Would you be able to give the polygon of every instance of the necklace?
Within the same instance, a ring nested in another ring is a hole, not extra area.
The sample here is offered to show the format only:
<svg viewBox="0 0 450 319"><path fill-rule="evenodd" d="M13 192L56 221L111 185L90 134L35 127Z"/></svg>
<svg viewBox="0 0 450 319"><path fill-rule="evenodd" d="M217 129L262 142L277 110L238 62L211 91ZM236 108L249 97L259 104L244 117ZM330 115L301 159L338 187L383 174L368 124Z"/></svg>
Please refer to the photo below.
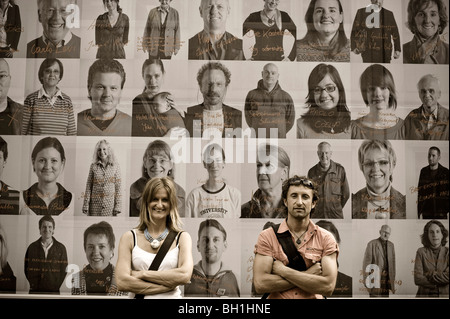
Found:
<svg viewBox="0 0 450 319"><path fill-rule="evenodd" d="M301 238L304 236L308 229L307 229L302 233L301 237L300 235L298 238L294 232L290 232L296 237L297 237L297 238L296 242L299 246L301 243Z"/></svg>
<svg viewBox="0 0 450 319"><path fill-rule="evenodd" d="M263 10L264 15L267 17L269 26L271 26L275 23L275 19L273 18L276 16L276 12L272 17L271 19L267 14L265 10Z"/></svg>
<svg viewBox="0 0 450 319"><path fill-rule="evenodd" d="M166 239L165 238L168 234L168 229L166 228L163 233L159 235L156 239L152 237L148 231L148 229L147 227L144 231L144 235L147 240L149 241L152 248L157 249L160 245L162 240Z"/></svg>

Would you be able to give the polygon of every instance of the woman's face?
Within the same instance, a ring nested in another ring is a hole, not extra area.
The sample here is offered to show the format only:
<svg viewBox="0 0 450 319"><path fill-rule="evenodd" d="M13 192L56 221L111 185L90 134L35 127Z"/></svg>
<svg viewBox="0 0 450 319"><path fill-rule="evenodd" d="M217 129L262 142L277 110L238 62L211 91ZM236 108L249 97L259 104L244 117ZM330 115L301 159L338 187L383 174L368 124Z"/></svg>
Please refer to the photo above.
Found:
<svg viewBox="0 0 450 319"><path fill-rule="evenodd" d="M151 219L154 221L164 219L169 215L171 207L170 202L169 195L165 188L160 188L160 189L156 191L153 197L148 205L148 211L151 216Z"/></svg>
<svg viewBox="0 0 450 319"><path fill-rule="evenodd" d="M368 103L370 108L376 111L389 109L390 90L387 87L371 86L367 88L367 97Z"/></svg>
<svg viewBox="0 0 450 319"><path fill-rule="evenodd" d="M321 34L326 35L335 34L343 20L343 16L339 11L339 4L337 0L318 0L315 4L313 15L313 22L315 30Z"/></svg>
<svg viewBox="0 0 450 319"><path fill-rule="evenodd" d="M278 5L280 1L281 0L264 0L265 5L263 6L269 10L273 10L277 9Z"/></svg>
<svg viewBox="0 0 450 319"><path fill-rule="evenodd" d="M64 163L59 152L55 148L51 147L50 148L46 148L37 153L36 157L33 164L33 168L38 178L39 182L49 183L56 182L56 180L63 169Z"/></svg>
<svg viewBox="0 0 450 319"><path fill-rule="evenodd" d="M443 235L439 226L439 225L432 223L434 224L431 224L428 230L428 238L430 242L432 247L435 248L439 247L441 245L443 237Z"/></svg>
<svg viewBox="0 0 450 319"><path fill-rule="evenodd" d="M145 161L144 165L150 178L159 177L167 177L169 172L173 168L173 164L169 157L163 152L159 152L159 153L148 156Z"/></svg>
<svg viewBox="0 0 450 319"><path fill-rule="evenodd" d="M339 90L336 85L332 80L328 73L317 85L313 91L315 104L321 108L321 109L328 110L332 109L336 107L339 101Z"/></svg>
<svg viewBox="0 0 450 319"><path fill-rule="evenodd" d="M116 11L117 9L117 4L116 0L104 0L104 5L106 6L107 10L111 12L112 11Z"/></svg>
<svg viewBox="0 0 450 319"><path fill-rule="evenodd" d="M418 31L421 36L426 39L433 37L438 31L440 23L439 13L437 4L433 1L423 6L416 15L414 19Z"/></svg>
<svg viewBox="0 0 450 319"><path fill-rule="evenodd" d="M108 159L109 154L109 150L108 146L104 143L101 143L98 148L97 153L98 158L103 161Z"/></svg>
<svg viewBox="0 0 450 319"><path fill-rule="evenodd" d="M366 152L362 166L363 166L363 173L366 180L367 186L373 191L378 194L380 194L386 190L390 182L390 177L393 171L393 166L390 162L389 155L387 151L376 148L375 149L371 149Z"/></svg>
<svg viewBox="0 0 450 319"><path fill-rule="evenodd" d="M103 270L109 265L110 261L113 256L113 251L110 246L106 235L102 234L88 234L86 241L86 245L85 249L86 257L89 263L94 270Z"/></svg>
<svg viewBox="0 0 450 319"><path fill-rule="evenodd" d="M143 77L145 83L146 89L146 93L152 95L159 93L161 89L164 82L164 75L162 71L160 66L156 64L151 64L147 66L146 66L144 70Z"/></svg>
<svg viewBox="0 0 450 319"><path fill-rule="evenodd" d="M43 80L43 85L45 88L56 87L60 80L60 70L59 65L58 63L54 63L54 64L45 69L44 68L42 82Z"/></svg>

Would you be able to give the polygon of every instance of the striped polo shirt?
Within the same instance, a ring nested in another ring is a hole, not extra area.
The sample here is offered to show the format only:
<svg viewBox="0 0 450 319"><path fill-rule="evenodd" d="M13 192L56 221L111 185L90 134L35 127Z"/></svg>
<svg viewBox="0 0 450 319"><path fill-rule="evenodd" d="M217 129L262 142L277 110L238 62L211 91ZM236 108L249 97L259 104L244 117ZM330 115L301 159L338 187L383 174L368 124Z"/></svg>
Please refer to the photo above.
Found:
<svg viewBox="0 0 450 319"><path fill-rule="evenodd" d="M76 135L76 128L72 102L69 96L57 89L57 93L52 97L47 94L43 88L28 95L24 102L23 122L22 129L22 135Z"/></svg>

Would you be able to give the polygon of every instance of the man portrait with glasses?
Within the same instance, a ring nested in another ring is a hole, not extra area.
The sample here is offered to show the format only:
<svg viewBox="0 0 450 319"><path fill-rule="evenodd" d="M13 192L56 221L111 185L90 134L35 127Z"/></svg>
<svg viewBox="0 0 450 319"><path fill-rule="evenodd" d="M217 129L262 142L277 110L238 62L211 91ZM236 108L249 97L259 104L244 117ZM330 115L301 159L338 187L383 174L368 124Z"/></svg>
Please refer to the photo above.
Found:
<svg viewBox="0 0 450 319"><path fill-rule="evenodd" d="M8 95L11 83L11 79L10 68L8 63L5 58L0 58L0 134L5 135L21 135L22 119L23 110L24 106L21 104L12 100Z"/></svg>
<svg viewBox="0 0 450 319"><path fill-rule="evenodd" d="M294 103L291 95L282 89L279 83L279 71L277 66L273 63L268 63L263 68L261 73L262 77L259 81L256 88L248 92L245 102L245 119L249 127L252 128L252 136L263 138L270 137L286 138L286 134L292 129L295 118L295 112ZM277 135L273 136L271 132L275 129Z"/></svg>
<svg viewBox="0 0 450 319"><path fill-rule="evenodd" d="M43 35L31 41L27 45L27 58L80 58L80 54L81 38L72 33L70 29L72 25L69 20L79 18L71 5L77 5L77 0L37 0L38 14L38 20L42 25Z"/></svg>
<svg viewBox="0 0 450 319"><path fill-rule="evenodd" d="M267 299L321 299L332 294L335 286L338 271L337 260L339 249L337 242L330 232L314 224L310 217L316 206L318 198L317 191L314 183L306 178L295 175L283 183L282 193L283 203L286 207L288 212L287 218L274 228L270 227L262 231L259 236L254 250L255 256L253 267L253 282L257 293L269 293ZM290 245L292 253L286 253L284 246ZM281 237L287 238L283 241Z"/></svg>
<svg viewBox="0 0 450 319"><path fill-rule="evenodd" d="M397 161L395 152L391 144L388 140L378 141L380 140L368 140L363 141L358 151L359 166L366 180L366 186L355 194L352 194L352 219L406 219L406 196L402 194L392 186L393 174Z"/></svg>
<svg viewBox="0 0 450 319"><path fill-rule="evenodd" d="M286 208L283 203L282 196L282 183L289 177L290 161L289 156L284 149L277 145L269 144L262 144L258 147L256 159L256 173L258 188L253 194L250 200L242 205L241 210L241 218L285 218L287 215Z"/></svg>

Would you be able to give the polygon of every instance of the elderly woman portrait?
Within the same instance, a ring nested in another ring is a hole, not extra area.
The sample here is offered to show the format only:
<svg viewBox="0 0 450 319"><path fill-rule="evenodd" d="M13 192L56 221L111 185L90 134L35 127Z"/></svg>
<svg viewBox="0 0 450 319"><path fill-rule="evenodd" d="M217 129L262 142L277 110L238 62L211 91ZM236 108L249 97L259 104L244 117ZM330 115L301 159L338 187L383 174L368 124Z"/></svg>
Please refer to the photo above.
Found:
<svg viewBox="0 0 450 319"><path fill-rule="evenodd" d="M397 93L394 79L392 74L385 66L378 64L373 64L365 69L361 75L359 81L361 94L365 104L369 109L367 114L351 121L351 139L375 139L380 140L384 139L395 140L399 140L404 139L405 135L404 128L404 120L399 117L395 114L397 106Z"/></svg>
<svg viewBox="0 0 450 319"><path fill-rule="evenodd" d="M164 83L165 73L164 63L160 59L150 58L145 60L142 66L142 75L145 85L144 91L133 99L132 106L132 136L151 136L156 137L171 136L171 134L176 134L185 135L185 127L184 120L180 112L176 108L171 94L162 94L162 88ZM165 112L161 112L158 107L161 102L165 104L166 108Z"/></svg>
<svg viewBox="0 0 450 319"><path fill-rule="evenodd" d="M130 136L131 130L131 116L123 112L118 109L120 102L126 78L126 73L122 65L119 61L111 59L98 59L89 67L87 83L88 97L91 102L91 108L82 111L78 113L77 128L77 134L81 136Z"/></svg>
<svg viewBox="0 0 450 319"><path fill-rule="evenodd" d="M72 101L70 97L61 91L58 85L63 78L64 70L63 64L60 60L53 58L47 58L41 63L38 73L38 78L42 86L40 89L28 95L24 102L22 130L22 135L76 135L76 128Z"/></svg>
<svg viewBox="0 0 450 319"><path fill-rule="evenodd" d="M0 293L16 293L16 277L11 267L8 262L8 245L6 235L6 233L0 223Z"/></svg>
<svg viewBox="0 0 450 319"><path fill-rule="evenodd" d="M64 147L58 139L53 137L45 137L37 142L32 151L31 158L31 162L33 170L37 177L38 181L29 188L23 191L21 198L24 202L21 209L21 214L52 215L59 215L67 211L72 201L72 194L68 191L57 181L59 176L63 171L66 163L66 159Z"/></svg>
<svg viewBox="0 0 450 319"><path fill-rule="evenodd" d="M180 20L178 11L170 6L172 0L159 0L160 6L151 9L148 15L143 35L142 46L143 51L148 53L148 58L171 59L172 55L176 55L180 49L181 45L180 37L181 35Z"/></svg>
<svg viewBox="0 0 450 319"><path fill-rule="evenodd" d="M102 295L117 296L126 295L126 293L118 291L115 278L115 268L111 261L114 255L115 241L115 237L112 226L104 220L88 227L84 232L83 239L83 245L88 263L83 269L72 277L72 295Z"/></svg>
<svg viewBox="0 0 450 319"><path fill-rule="evenodd" d="M15 51L17 51L19 41L23 30L22 29L21 19L19 6L15 2L17 1L11 0L2 0L0 3L0 15L3 19L0 19L0 58L12 58Z"/></svg>
<svg viewBox="0 0 450 319"><path fill-rule="evenodd" d="M285 42L290 43L286 37L291 35L294 44L295 42L297 31L296 25L287 12L279 10L278 7L280 0L264 0L264 6L262 10L251 13L246 19L243 24L243 31L244 39L251 36L255 42L252 48L252 55L246 59L249 60L278 61L294 61L296 56L296 50L295 45L288 48Z"/></svg>
<svg viewBox="0 0 450 319"><path fill-rule="evenodd" d="M122 12L122 9L119 5L119 0L103 0L103 2L106 12L98 16L95 25L95 43L98 47L96 58L111 59L124 59L126 58L124 47L128 42L129 28L129 19L127 15Z"/></svg>
<svg viewBox="0 0 450 319"><path fill-rule="evenodd" d="M168 177L174 180L175 178L175 167L174 158L169 145L165 142L161 140L156 140L149 143L143 156L142 173L141 177L130 186L130 217L138 217L139 215L142 200L142 193L148 181L156 177ZM185 190L175 182L174 183L176 189L177 203L177 207L178 213L181 217L185 217Z"/></svg>
<svg viewBox="0 0 450 319"><path fill-rule="evenodd" d="M154 178L145 186L142 195L142 202L139 208L139 226L123 234L119 244L119 253L116 268L116 277L119 290L130 292L129 297L140 298L181 298L181 290L178 286L186 284L190 281L193 269L192 242L191 235L182 229L181 219L177 209L178 203L175 184L170 177ZM163 248L169 248L158 267L154 266L155 254Z"/></svg>
<svg viewBox="0 0 450 319"><path fill-rule="evenodd" d="M449 298L449 248L445 246L447 245L449 232L444 226L441 221L431 220L425 225L421 239L422 247L417 250L414 266L414 282L418 287L416 297L421 298L433 297L436 298Z"/></svg>
<svg viewBox="0 0 450 319"><path fill-rule="evenodd" d="M402 194L392 186L393 174L397 161L396 154L391 144L388 140L364 140L360 146L358 152L358 156L359 166L364 176L366 182L366 186L353 195L352 193L352 219L406 219L406 196Z"/></svg>
<svg viewBox="0 0 450 319"><path fill-rule="evenodd" d="M83 213L89 216L117 216L122 210L122 188L121 171L120 166L114 154L114 152L110 144L106 139L98 141L94 149L93 161L91 163L85 189L83 207L82 209Z"/></svg>
<svg viewBox="0 0 450 319"><path fill-rule="evenodd" d="M207 172L208 176L204 184L193 189L188 196L186 202L186 217L215 218L239 218L241 207L241 194L239 190L233 186L229 185L223 175L223 171L225 167L225 153L223 149L220 145L215 143L207 145L203 153L203 165Z"/></svg>
<svg viewBox="0 0 450 319"><path fill-rule="evenodd" d="M0 215L19 215L19 200L20 192L11 188L11 187L2 180L4 171L7 163L8 155L8 144L0 135Z"/></svg>
<svg viewBox="0 0 450 319"><path fill-rule="evenodd" d="M308 107L308 111L297 120L297 138L305 138L350 139L350 123L351 119L350 112L346 103L346 95L343 83L338 71L334 66L321 63L316 66L311 72L308 81L308 93L306 103Z"/></svg>
<svg viewBox="0 0 450 319"><path fill-rule="evenodd" d="M342 5L340 0L311 0L305 15L305 19L307 30L306 36L296 42L297 57L296 61L350 62L350 43L343 26L344 15Z"/></svg>
<svg viewBox="0 0 450 319"><path fill-rule="evenodd" d="M443 34L448 24L448 16L446 2L448 6L448 1L440 0L410 0L407 9L407 20L406 25L413 35L413 39L409 42L403 44L403 63L426 64L449 64L449 43L445 42Z"/></svg>

